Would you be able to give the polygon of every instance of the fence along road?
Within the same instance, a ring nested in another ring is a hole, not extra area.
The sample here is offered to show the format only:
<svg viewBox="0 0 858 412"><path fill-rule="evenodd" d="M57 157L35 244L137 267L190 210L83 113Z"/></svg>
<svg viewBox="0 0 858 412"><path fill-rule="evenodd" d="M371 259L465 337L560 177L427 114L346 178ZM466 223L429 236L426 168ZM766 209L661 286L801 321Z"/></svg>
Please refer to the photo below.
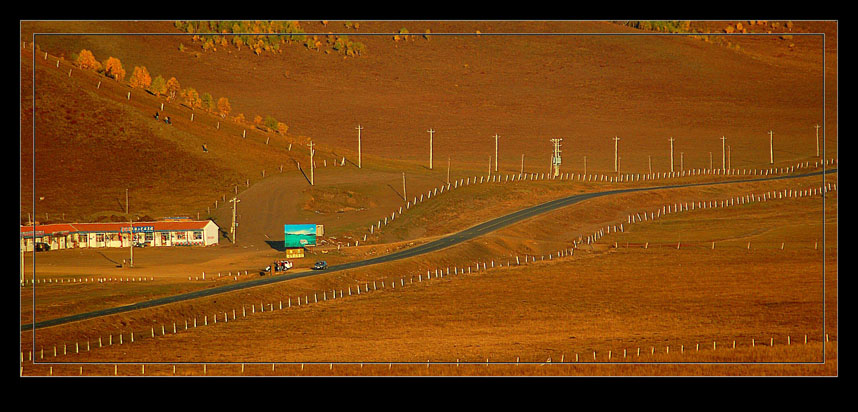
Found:
<svg viewBox="0 0 858 412"><path fill-rule="evenodd" d="M792 179L826 174L837 173L837 168L797 175L769 177L744 180L682 184L652 187L620 189L574 195L527 208L482 223L467 229L421 245L374 258L331 266L325 271L307 271L284 276L268 277L160 298L133 304L83 313L21 325L21 331L43 328L99 317L226 293L238 290L267 285L293 279L351 269L408 258L440 250L486 234L517 222L592 198L625 193L693 187Z"/></svg>

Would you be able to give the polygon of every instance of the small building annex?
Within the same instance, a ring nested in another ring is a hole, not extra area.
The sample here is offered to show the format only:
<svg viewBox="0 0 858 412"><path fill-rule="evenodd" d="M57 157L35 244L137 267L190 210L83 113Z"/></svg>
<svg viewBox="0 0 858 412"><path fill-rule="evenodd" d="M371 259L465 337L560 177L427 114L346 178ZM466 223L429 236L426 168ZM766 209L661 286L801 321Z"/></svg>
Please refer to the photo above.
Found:
<svg viewBox="0 0 858 412"><path fill-rule="evenodd" d="M164 221L124 223L70 223L21 226L20 238L22 251L33 251L36 244L41 243L48 244L51 250L73 248L128 247L132 244L144 246L206 246L218 244L218 226L211 220L203 221Z"/></svg>

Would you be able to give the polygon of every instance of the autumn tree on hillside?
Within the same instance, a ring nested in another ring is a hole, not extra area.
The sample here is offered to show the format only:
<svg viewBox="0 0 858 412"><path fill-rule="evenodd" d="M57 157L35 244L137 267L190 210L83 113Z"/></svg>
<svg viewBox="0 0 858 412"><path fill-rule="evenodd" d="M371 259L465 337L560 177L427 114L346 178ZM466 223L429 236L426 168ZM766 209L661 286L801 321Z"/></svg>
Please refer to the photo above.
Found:
<svg viewBox="0 0 858 412"><path fill-rule="evenodd" d="M157 96L164 95L167 91L166 82L162 76L158 75L156 78L151 81L151 85L149 86L148 90Z"/></svg>
<svg viewBox="0 0 858 412"><path fill-rule="evenodd" d="M148 88L152 81L149 73L145 66L143 67L139 67L135 66L133 70L129 80L129 84L133 87L138 88Z"/></svg>
<svg viewBox="0 0 858 412"><path fill-rule="evenodd" d="M114 79L121 82L124 78L126 73L122 66L121 62L118 58L110 57L103 63L103 69L106 76Z"/></svg>
<svg viewBox="0 0 858 412"><path fill-rule="evenodd" d="M200 97L200 102L203 109L210 111L214 110L215 106L215 102L211 94L207 92L203 93Z"/></svg>
<svg viewBox="0 0 858 412"><path fill-rule="evenodd" d="M77 65L82 69L93 70L97 71L101 70L102 66L100 62L98 62L90 50L82 49L76 60Z"/></svg>
<svg viewBox="0 0 858 412"><path fill-rule="evenodd" d="M184 102L191 108L200 107L201 105L201 100L198 93L194 88L188 87L182 91L182 97L184 98Z"/></svg>
<svg viewBox="0 0 858 412"><path fill-rule="evenodd" d="M175 77L171 77L166 84L166 90L167 100L171 101L175 100L179 95L181 91L181 87L178 81Z"/></svg>
<svg viewBox="0 0 858 412"><path fill-rule="evenodd" d="M242 124L246 122L245 116L241 113L238 114L238 115L234 117L234 120L238 123Z"/></svg>
<svg viewBox="0 0 858 412"><path fill-rule="evenodd" d="M285 123L279 122L277 124L277 132L281 134L285 135L288 130L288 126Z"/></svg>
<svg viewBox="0 0 858 412"><path fill-rule="evenodd" d="M231 106L227 98L223 97L217 100L217 107L221 117L226 118L229 114L231 110Z"/></svg>
<svg viewBox="0 0 858 412"><path fill-rule="evenodd" d="M260 126L263 124L263 120L261 116L260 115L256 115L254 118L254 122L255 124Z"/></svg>
<svg viewBox="0 0 858 412"><path fill-rule="evenodd" d="M269 115L265 117L264 123L265 127L266 127L271 130L277 129L276 128L279 122L272 116Z"/></svg>

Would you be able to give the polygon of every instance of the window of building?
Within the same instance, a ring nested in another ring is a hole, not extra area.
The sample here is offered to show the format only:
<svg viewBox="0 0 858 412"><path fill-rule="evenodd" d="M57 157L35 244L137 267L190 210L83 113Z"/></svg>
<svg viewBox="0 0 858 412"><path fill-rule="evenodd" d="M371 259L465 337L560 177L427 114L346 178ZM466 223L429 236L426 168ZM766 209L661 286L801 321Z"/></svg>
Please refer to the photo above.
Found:
<svg viewBox="0 0 858 412"><path fill-rule="evenodd" d="M203 239L203 235L201 231L195 231L194 234L194 240L201 240Z"/></svg>
<svg viewBox="0 0 858 412"><path fill-rule="evenodd" d="M179 240L186 240L186 232L176 232L176 238Z"/></svg>
<svg viewBox="0 0 858 412"><path fill-rule="evenodd" d="M96 242L103 242L104 240L104 235L99 233L95 235Z"/></svg>

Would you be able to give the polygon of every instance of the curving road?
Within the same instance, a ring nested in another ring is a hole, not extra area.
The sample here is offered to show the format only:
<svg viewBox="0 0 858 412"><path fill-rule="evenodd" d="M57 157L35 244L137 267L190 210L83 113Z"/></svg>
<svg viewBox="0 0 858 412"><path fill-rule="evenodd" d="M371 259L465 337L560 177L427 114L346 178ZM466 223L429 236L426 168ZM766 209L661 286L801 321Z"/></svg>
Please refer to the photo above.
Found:
<svg viewBox="0 0 858 412"><path fill-rule="evenodd" d="M837 168L797 175L782 176L730 181L682 184L663 186L620 189L574 195L520 210L510 214L490 220L467 229L421 245L374 258L331 266L325 271L307 271L284 276L267 277L190 292L112 308L83 313L32 323L21 325L22 331L48 327L104 316L126 312L235 291L309 276L356 268L403 259L436 251L461 243L507 226L547 212L593 198L624 193L692 187L791 179L825 174L836 173Z"/></svg>

